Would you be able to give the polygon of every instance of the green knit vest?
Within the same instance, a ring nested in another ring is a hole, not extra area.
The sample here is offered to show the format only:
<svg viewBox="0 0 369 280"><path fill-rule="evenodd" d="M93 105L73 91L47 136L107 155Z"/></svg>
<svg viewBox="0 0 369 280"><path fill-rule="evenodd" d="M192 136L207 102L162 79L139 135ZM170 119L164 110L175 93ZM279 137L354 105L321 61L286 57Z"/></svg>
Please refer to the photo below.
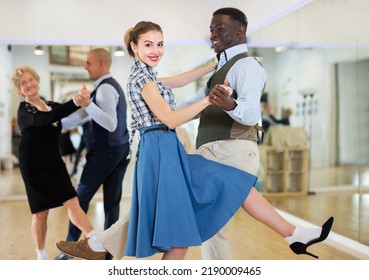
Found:
<svg viewBox="0 0 369 280"><path fill-rule="evenodd" d="M243 139L257 141L258 139L257 130L257 126L248 126L241 124L233 119L221 109L215 106L209 106L204 110L202 111L198 128L198 134L196 140L196 148L199 148L201 145L218 140L233 139ZM216 84L224 84L225 77L232 66L240 59L247 57L247 53L240 53L227 62L227 63L208 80L206 94L207 96ZM237 99L237 93L233 90L232 98Z"/></svg>

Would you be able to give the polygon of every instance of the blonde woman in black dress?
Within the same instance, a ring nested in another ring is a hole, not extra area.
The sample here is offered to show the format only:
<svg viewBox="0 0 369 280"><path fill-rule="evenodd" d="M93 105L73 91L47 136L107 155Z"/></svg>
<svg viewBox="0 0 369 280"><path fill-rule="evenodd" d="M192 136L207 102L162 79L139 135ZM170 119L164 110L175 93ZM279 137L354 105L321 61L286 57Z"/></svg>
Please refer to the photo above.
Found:
<svg viewBox="0 0 369 280"><path fill-rule="evenodd" d="M69 177L65 164L62 159L59 146L59 136L62 128L60 120L78 109L77 96L64 104L41 100L39 93L39 86L40 78L36 71L28 66L17 67L12 78L13 84L16 90L23 100L20 104L18 110L18 125L21 132L21 136L19 146L19 159L20 169L25 186L29 204L32 215L32 232L37 254L37 259L42 260L48 259L47 253L45 248L47 227L47 221L49 209L64 205L67 209L70 220L78 227L82 230L86 237L92 237L95 233L94 229L84 211L80 208L76 192Z"/></svg>

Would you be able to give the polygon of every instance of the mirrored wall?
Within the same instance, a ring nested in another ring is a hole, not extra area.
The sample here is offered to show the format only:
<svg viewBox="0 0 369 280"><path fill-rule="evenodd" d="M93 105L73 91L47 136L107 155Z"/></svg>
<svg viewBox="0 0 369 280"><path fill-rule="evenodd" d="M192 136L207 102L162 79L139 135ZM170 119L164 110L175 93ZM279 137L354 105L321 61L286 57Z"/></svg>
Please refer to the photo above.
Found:
<svg viewBox="0 0 369 280"><path fill-rule="evenodd" d="M369 191L368 173L369 161L369 89L368 85L369 59L368 35L365 29L367 19L359 18L368 4L363 1L322 1L316 1L251 35L249 39L251 45L256 49L259 56L263 57L262 62L267 70L269 86L267 89L273 113L280 117L283 108L292 108L291 126L304 128L308 136L309 162L308 190L305 196L271 196L267 199L280 209L316 224L321 224L325 217L334 216L335 222L333 230L337 233L369 246ZM275 42L273 47L265 47Z"/></svg>

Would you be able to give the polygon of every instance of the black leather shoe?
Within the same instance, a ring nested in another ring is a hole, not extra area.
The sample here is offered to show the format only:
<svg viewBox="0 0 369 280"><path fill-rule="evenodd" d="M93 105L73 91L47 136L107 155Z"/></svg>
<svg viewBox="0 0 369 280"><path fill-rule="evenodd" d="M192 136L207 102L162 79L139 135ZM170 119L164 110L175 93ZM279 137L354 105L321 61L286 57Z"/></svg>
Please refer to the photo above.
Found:
<svg viewBox="0 0 369 280"><path fill-rule="evenodd" d="M70 256L63 253L62 253L56 257L55 256L55 260L67 260L72 259L74 258Z"/></svg>

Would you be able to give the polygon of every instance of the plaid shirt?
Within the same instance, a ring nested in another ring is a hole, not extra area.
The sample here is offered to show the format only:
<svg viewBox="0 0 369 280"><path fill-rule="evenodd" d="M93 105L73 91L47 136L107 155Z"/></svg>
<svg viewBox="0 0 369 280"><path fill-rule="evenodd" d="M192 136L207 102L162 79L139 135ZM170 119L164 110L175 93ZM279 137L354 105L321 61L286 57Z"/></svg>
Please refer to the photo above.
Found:
<svg viewBox="0 0 369 280"><path fill-rule="evenodd" d="M173 111L175 107L175 99L171 89L167 87L162 83L157 80L157 72L151 67L139 61L135 61L131 69L131 73L128 80L128 100L131 108L132 114L132 121L130 125L132 130L133 131L144 127L151 126L157 124L162 124L162 122L155 116L146 103L143 98L141 94L143 87L149 82L155 82L161 95Z"/></svg>

